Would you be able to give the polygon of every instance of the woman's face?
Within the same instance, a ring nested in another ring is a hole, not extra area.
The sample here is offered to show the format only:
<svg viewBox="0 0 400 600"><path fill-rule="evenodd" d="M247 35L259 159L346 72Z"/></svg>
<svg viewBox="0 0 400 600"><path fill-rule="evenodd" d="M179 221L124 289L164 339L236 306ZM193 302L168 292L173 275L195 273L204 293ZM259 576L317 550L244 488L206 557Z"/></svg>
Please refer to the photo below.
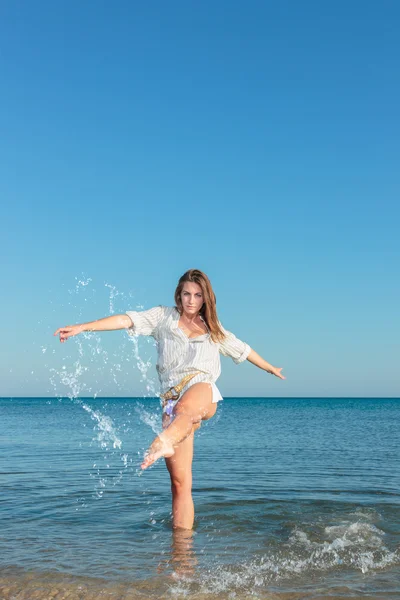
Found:
<svg viewBox="0 0 400 600"><path fill-rule="evenodd" d="M197 314L200 310L204 302L203 295L201 287L197 284L192 282L185 282L181 294L181 300L183 309L185 313L189 316L193 316Z"/></svg>

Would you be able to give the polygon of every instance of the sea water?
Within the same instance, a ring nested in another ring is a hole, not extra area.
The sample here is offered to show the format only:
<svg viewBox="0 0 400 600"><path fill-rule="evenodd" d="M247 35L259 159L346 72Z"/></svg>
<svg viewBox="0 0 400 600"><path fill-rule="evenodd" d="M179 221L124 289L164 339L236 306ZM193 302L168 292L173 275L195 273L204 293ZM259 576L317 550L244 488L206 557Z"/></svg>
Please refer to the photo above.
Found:
<svg viewBox="0 0 400 600"><path fill-rule="evenodd" d="M74 398L0 398L0 469L1 493L0 516L0 599L199 598L400 598L400 461L398 426L400 418L400 399L333 398L319 399L227 398L218 404L217 415L196 432L193 471L193 492L196 514L194 532L171 530L171 500L169 476L162 460L141 474L140 465L143 452L160 428L161 413L157 398Z"/></svg>

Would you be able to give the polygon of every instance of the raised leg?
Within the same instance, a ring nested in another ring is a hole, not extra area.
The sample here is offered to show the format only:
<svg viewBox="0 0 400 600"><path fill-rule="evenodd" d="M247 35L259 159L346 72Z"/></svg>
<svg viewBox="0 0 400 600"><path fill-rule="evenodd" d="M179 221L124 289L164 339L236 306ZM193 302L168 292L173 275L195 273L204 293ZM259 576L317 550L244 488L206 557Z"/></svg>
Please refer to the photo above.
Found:
<svg viewBox="0 0 400 600"><path fill-rule="evenodd" d="M174 409L174 418L169 426L155 439L146 453L145 458L141 466L144 470L159 458L163 456L167 458L173 456L176 447L186 439L192 432L194 427L202 421L208 419L214 415L216 411L216 404L212 404L212 389L210 384L206 383L197 383L188 389L176 405Z"/></svg>

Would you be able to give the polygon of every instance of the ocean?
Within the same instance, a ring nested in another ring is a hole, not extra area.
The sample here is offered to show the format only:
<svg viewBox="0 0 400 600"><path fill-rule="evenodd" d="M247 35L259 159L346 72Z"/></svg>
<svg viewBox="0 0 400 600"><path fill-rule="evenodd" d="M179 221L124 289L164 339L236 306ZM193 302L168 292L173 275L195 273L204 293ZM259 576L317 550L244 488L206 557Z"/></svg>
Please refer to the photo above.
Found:
<svg viewBox="0 0 400 600"><path fill-rule="evenodd" d="M4 398L0 400L0 596L1 600L66 599L131 599L180 598L201 600L210 598L291 600L333 598L400 598L400 456L399 443L400 399L366 398L226 398L218 404L217 414L196 432L193 471L193 493L196 515L193 532L171 530L170 482L163 459L141 474L140 465L144 451L160 429L161 415L157 398Z"/></svg>

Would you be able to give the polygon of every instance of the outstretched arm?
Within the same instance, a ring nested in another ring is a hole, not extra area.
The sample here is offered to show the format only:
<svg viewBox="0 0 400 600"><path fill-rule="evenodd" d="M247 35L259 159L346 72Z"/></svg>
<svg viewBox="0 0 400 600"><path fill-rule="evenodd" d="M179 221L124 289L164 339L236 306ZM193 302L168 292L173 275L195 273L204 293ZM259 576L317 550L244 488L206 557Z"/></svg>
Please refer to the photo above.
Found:
<svg viewBox="0 0 400 600"><path fill-rule="evenodd" d="M54 334L55 335L59 334L60 338L60 342L65 342L70 337L77 335L82 332L87 331L110 331L114 330L127 329L132 326L132 320L125 313L104 318L91 322L63 327L56 330Z"/></svg>
<svg viewBox="0 0 400 600"><path fill-rule="evenodd" d="M266 371L276 376L281 379L286 379L280 372L283 368L278 368L273 366L266 361L259 355L253 350L251 350L247 358L247 360L253 364L261 369Z"/></svg>

